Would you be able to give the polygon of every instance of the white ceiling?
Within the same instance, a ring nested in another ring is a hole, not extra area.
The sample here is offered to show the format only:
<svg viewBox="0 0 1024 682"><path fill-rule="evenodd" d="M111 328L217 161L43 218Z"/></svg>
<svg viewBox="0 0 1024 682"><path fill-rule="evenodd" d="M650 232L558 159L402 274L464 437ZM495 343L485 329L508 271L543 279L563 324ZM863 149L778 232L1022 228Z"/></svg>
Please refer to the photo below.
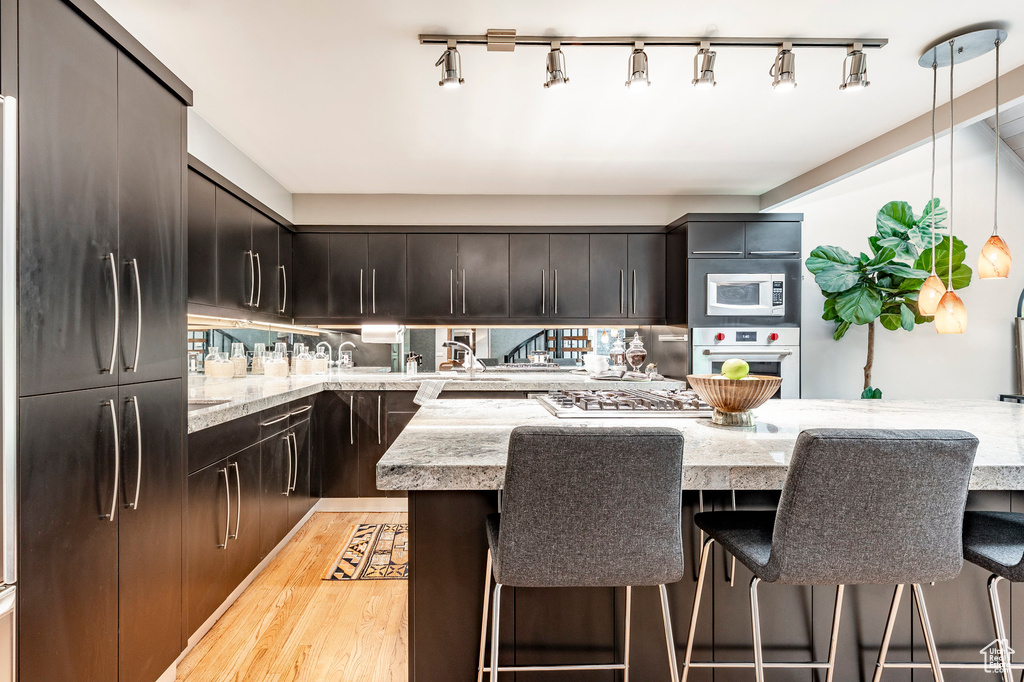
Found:
<svg viewBox="0 0 1024 682"><path fill-rule="evenodd" d="M934 40L962 26L1001 20L1011 34L1001 52L1004 72L1024 64L1024 3L1019 0L861 0L852 4L815 0L706 2L595 0L440 1L420 0L99 0L100 4L195 90L195 110L293 193L553 194L760 194L928 110L931 96L930 72L917 66L919 54ZM698 35L713 31L722 36L888 37L889 46L869 53L870 88L853 94L838 91L843 50L804 49L797 52L798 89L788 94L773 93L767 72L775 53L769 49L720 49L717 66L718 87L699 93L690 86L693 49L648 47L652 87L638 96L623 87L628 49L565 47L570 86L553 92L542 88L545 48L519 47L515 53L488 53L484 47L461 47L465 86L454 91L438 87L435 63L443 48L417 44L420 32L484 33L488 28L515 28L522 34L631 35ZM957 94L992 79L992 55L957 68ZM940 70L940 93L949 86Z"/></svg>

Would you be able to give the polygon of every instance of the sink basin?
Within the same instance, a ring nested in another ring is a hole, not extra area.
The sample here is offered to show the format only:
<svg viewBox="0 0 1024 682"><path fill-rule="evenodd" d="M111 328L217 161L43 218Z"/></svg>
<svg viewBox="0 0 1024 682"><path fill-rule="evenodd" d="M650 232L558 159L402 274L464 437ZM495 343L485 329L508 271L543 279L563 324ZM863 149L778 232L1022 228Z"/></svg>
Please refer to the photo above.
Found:
<svg viewBox="0 0 1024 682"><path fill-rule="evenodd" d="M224 404L230 402L231 399L197 399L188 399L188 410L191 411Z"/></svg>

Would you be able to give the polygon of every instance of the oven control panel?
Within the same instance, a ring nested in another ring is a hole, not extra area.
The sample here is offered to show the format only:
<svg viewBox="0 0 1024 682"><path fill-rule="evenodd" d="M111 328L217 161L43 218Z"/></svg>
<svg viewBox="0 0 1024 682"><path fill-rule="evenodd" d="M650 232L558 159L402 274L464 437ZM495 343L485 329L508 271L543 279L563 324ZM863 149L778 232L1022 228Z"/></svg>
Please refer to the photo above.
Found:
<svg viewBox="0 0 1024 682"><path fill-rule="evenodd" d="M756 331L735 331L735 342L756 342L758 335Z"/></svg>

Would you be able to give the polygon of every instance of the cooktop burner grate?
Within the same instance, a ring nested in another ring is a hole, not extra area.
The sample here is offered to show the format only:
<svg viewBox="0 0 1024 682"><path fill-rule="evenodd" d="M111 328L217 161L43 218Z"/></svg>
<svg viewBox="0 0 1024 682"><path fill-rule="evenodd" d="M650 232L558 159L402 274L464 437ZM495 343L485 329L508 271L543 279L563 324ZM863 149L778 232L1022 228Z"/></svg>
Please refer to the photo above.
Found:
<svg viewBox="0 0 1024 682"><path fill-rule="evenodd" d="M695 392L688 390L617 389L613 390L555 390L535 397L549 412L560 418L621 417L690 417L711 416L712 408L700 399Z"/></svg>

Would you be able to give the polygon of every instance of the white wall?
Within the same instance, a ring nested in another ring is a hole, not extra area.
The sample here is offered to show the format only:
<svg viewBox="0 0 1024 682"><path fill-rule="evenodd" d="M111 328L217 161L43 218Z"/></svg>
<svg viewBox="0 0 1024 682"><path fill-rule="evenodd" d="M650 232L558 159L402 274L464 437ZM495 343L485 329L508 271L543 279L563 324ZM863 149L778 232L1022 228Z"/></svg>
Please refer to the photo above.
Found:
<svg viewBox="0 0 1024 682"><path fill-rule="evenodd" d="M966 334L938 336L932 324L917 326L912 333L887 331L877 323L872 385L881 388L885 398L924 398L943 397L996 399L999 393L1016 392L1012 324L1024 280L1024 178L1020 164L1003 156L1000 187L1000 232L1017 258L1007 280L973 280L969 288L959 292L969 312ZM929 198L930 146L924 146L783 206L778 211L804 212L803 257L819 244L834 244L856 253L869 251L866 238L874 232L876 210L891 200L906 200L919 212ZM861 392L866 351L867 327L855 326L838 342L832 340L834 323L821 320L823 298L810 273L803 271L802 395L806 398L855 398ZM967 263L976 271L977 254L992 230L993 172L993 136L978 123L955 133L954 233L968 244ZM948 137L939 140L936 196L948 207L949 187Z"/></svg>
<svg viewBox="0 0 1024 682"><path fill-rule="evenodd" d="M499 195L297 194L293 196L295 224L325 225L666 225L687 212L759 212L759 196L545 196Z"/></svg>
<svg viewBox="0 0 1024 682"><path fill-rule="evenodd" d="M188 152L205 163L288 220L293 221L292 195L268 173L250 159L218 131L209 124L190 107L188 111Z"/></svg>

